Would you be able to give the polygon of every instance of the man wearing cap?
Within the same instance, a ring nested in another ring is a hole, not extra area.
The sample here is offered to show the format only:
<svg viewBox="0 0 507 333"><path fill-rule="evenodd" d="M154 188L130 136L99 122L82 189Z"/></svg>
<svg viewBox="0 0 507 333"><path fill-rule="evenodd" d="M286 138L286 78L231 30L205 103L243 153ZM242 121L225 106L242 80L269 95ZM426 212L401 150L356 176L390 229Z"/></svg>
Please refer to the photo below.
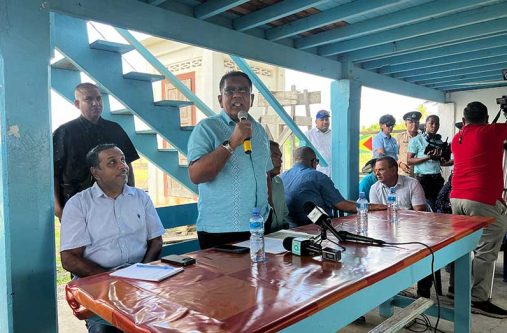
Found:
<svg viewBox="0 0 507 333"><path fill-rule="evenodd" d="M310 141L318 151L324 158L328 164L328 167L317 166L317 170L327 175L327 176L331 176L331 130L329 129L330 123L330 113L326 110L321 110L317 112L316 117L315 123L316 127L309 130L306 135Z"/></svg>
<svg viewBox="0 0 507 333"><path fill-rule="evenodd" d="M390 156L396 160L397 160L399 147L395 138L391 136L395 123L395 118L391 115L387 114L380 117L379 122L381 128L379 133L375 137L373 140L373 158L377 158L385 156Z"/></svg>
<svg viewBox="0 0 507 333"><path fill-rule="evenodd" d="M403 132L397 135L396 139L398 143L399 147L399 154L397 163L399 167L397 172L401 175L407 176L414 177L414 169L412 166L408 165L407 158L408 147L410 139L415 138L418 134L419 121L422 115L419 111L411 111L404 114L403 119L405 122L406 127L406 131Z"/></svg>

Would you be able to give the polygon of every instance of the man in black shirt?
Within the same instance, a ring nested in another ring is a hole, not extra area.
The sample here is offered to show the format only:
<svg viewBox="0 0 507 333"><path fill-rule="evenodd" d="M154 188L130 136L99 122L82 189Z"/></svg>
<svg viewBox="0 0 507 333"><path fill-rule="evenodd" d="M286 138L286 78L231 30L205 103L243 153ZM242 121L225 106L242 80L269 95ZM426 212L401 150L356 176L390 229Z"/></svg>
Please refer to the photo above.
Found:
<svg viewBox="0 0 507 333"><path fill-rule="evenodd" d="M101 95L99 89L92 83L82 83L75 87L75 98L74 105L80 110L81 116L62 125L53 133L54 176L55 214L60 219L64 204L75 194L93 185L91 174L86 162L86 154L94 147L100 144L111 143L115 144L124 152L126 161L129 167L128 186L135 186L133 170L131 163L139 158L134 146L125 132L117 123L106 120L101 117L103 108Z"/></svg>

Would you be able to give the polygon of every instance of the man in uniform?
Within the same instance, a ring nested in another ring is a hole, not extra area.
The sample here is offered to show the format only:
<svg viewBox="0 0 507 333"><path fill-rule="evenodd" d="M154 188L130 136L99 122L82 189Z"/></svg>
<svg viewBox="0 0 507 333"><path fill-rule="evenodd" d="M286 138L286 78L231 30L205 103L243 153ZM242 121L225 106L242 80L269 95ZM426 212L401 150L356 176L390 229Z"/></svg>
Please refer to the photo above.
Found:
<svg viewBox="0 0 507 333"><path fill-rule="evenodd" d="M407 161L407 156L409 141L418 135L419 122L422 115L419 111L411 111L404 114L403 119L405 122L406 127L406 131L403 132L397 135L396 140L399 146L398 165L399 166L398 171L400 175L414 177L414 167L409 165Z"/></svg>

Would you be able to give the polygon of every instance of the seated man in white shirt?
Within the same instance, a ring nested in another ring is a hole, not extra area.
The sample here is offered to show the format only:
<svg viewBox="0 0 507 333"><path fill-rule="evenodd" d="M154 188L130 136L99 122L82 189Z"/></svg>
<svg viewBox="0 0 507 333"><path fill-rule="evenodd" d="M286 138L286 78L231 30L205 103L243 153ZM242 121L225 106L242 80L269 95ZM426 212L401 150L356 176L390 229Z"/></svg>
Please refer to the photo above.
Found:
<svg viewBox="0 0 507 333"><path fill-rule="evenodd" d="M370 189L370 203L387 204L387 197L390 187L395 187L398 200L398 204L401 209L420 211L427 211L427 206L424 191L417 179L398 174L398 165L396 160L388 155L377 159L374 170L378 180ZM417 285L417 296L429 298L432 284L432 276L430 275L420 280Z"/></svg>
<svg viewBox="0 0 507 333"><path fill-rule="evenodd" d="M402 209L421 211L426 211L426 201L423 189L419 182L416 179L398 174L398 166L396 160L388 156L377 158L374 169L374 172L378 180L370 189L370 203L387 204L387 197L390 187L395 187L398 200L398 206Z"/></svg>
<svg viewBox="0 0 507 333"><path fill-rule="evenodd" d="M73 196L65 206L61 222L61 259L63 267L77 277L84 277L108 271L120 265L142 262L149 262L159 259L161 251L164 229L151 200L143 190L126 185L129 171L123 152L113 144L101 144L92 149L87 155L87 162L90 167L90 171L96 182L93 186ZM102 332L121 332L96 320L89 319L86 323L89 332L97 333Z"/></svg>

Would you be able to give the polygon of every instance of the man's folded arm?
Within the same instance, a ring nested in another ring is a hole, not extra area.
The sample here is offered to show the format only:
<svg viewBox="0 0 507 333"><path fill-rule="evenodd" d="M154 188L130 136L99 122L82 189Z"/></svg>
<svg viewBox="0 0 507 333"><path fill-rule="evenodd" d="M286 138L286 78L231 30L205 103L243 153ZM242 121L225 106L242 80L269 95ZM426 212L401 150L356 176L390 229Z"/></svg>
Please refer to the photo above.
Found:
<svg viewBox="0 0 507 333"><path fill-rule="evenodd" d="M80 247L73 249L65 250L60 252L62 265L64 269L79 277L84 277L106 272L107 270L93 262L83 257L84 253L85 247Z"/></svg>

